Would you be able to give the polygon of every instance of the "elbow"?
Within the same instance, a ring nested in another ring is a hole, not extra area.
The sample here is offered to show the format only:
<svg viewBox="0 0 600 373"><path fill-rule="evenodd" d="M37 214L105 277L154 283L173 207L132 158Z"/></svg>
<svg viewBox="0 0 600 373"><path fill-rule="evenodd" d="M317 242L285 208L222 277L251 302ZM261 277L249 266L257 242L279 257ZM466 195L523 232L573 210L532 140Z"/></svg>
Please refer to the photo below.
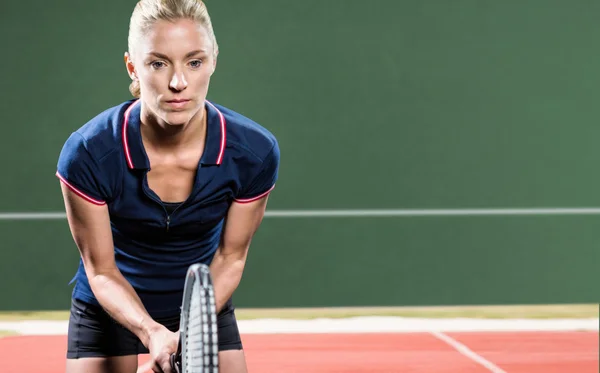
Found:
<svg viewBox="0 0 600 373"><path fill-rule="evenodd" d="M232 275L233 274L238 275L241 277L245 267L245 258L241 259L238 259L234 261L230 264L231 266Z"/></svg>
<svg viewBox="0 0 600 373"><path fill-rule="evenodd" d="M92 289L97 289L106 287L110 283L114 281L116 277L116 273L106 272L95 272L87 274L88 280Z"/></svg>
<svg viewBox="0 0 600 373"><path fill-rule="evenodd" d="M86 276L89 282L91 287L103 286L110 282L114 281L118 276L119 272L116 266L110 266L102 267L89 265L87 266L84 265Z"/></svg>

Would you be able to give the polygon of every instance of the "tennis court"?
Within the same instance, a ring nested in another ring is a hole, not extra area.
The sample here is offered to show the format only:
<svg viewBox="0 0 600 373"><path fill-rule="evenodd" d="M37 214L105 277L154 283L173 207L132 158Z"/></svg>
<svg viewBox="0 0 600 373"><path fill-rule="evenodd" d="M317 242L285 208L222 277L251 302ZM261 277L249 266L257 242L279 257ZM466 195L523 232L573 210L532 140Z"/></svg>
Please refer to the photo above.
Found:
<svg viewBox="0 0 600 373"><path fill-rule="evenodd" d="M572 372L583 373L598 373L598 305L563 306L549 307L434 307L385 309L239 310L240 325L250 372L273 373L377 372L510 373ZM55 313L48 316L54 320L44 324L37 321L45 315L3 314L0 323L2 328L19 320L30 325L21 324L21 332L28 335L8 336L0 339L0 371L26 373L58 373L63 371L66 337L61 332L65 329L64 314ZM147 356L140 356L140 363L147 361Z"/></svg>
<svg viewBox="0 0 600 373"><path fill-rule="evenodd" d="M554 298L559 290L566 300L570 294L585 293L596 287L587 280L585 289L578 285L593 273L582 264L566 262L573 253L563 249L573 244L575 236L582 248L596 235L596 210L585 210L528 210L358 211L352 216L327 216L341 213L332 210L322 213L271 210L255 243L246 278L239 292L240 303L303 303L302 308L238 308L238 316L250 372L273 373L377 372L510 373L598 373L598 304L543 306L490 306L402 307L310 308L326 299L340 303L355 301L367 303L431 301L434 296L441 304L447 296L460 302L466 293L474 301L497 303L502 299L516 301L526 299L534 303ZM66 342L66 312L20 312L0 314L0 329L12 334L0 339L0 371L20 373L59 373L64 371ZM265 263L295 259L299 268L310 268L315 262L299 262L306 256L331 247L368 247L383 231L387 236L402 235L404 242L382 248L380 252L389 251L389 259L382 258L370 269L363 268L368 259L355 260L346 267L337 267L334 255L323 259L330 267L317 268L301 286L299 277L306 274L275 266L269 273L259 270ZM68 232L57 235L64 227L64 215L57 213L53 215L31 216L27 215L7 216L0 227L16 246L23 240L10 227L26 224L38 233L29 240L42 243L60 240L70 247ZM23 290L14 299L25 305L29 302L57 302L35 287L41 283L34 278L22 277L17 281ZM66 267L60 258L75 257L70 250L37 253L47 259L36 263L40 271ZM580 278L559 273L555 267L540 266L540 247L545 249L545 263L564 262L580 270ZM68 271L60 270L61 282L51 277L44 284L52 293L68 295ZM440 256L439 242L444 240L461 249ZM492 239L506 250L479 252ZM414 264L414 270L395 259L398 249ZM273 241L284 247L307 247L304 251L277 251ZM316 242L301 235L302 231L318 232L321 241ZM517 236L512 233L523 225L529 227ZM324 284L336 282L339 286L328 288ZM140 356L140 364L148 358ZM392 264L384 268L386 260Z"/></svg>

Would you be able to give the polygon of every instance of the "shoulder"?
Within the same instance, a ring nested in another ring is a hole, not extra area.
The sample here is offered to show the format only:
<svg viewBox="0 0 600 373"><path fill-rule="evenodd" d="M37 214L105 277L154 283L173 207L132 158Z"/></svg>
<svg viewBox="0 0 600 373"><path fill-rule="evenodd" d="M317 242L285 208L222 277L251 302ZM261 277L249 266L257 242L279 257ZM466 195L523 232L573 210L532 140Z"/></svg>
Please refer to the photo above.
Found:
<svg viewBox="0 0 600 373"><path fill-rule="evenodd" d="M264 197L273 189L278 177L278 172L280 161L280 154L278 141L273 133L253 120L235 111L220 105L215 105L225 119L226 133L226 153L231 161L232 170L236 170L239 184L239 188L235 194L235 201L241 203L248 203Z"/></svg>
<svg viewBox="0 0 600 373"><path fill-rule="evenodd" d="M101 205L112 199L115 195L117 181L120 174L118 171L120 163L114 158L121 154L119 150L121 145L120 129L124 112L130 104L127 102L105 110L94 117L78 129L72 132L64 144L58 160L56 174L60 180L78 195L95 204Z"/></svg>
<svg viewBox="0 0 600 373"><path fill-rule="evenodd" d="M279 154L279 147L277 139L273 133L255 121L229 108L219 104L212 103L223 115L225 119L227 148L244 152L263 161L267 158L274 155L278 158Z"/></svg>
<svg viewBox="0 0 600 373"><path fill-rule="evenodd" d="M73 147L81 149L83 148L93 157L97 159L103 158L119 149L122 146L121 141L121 132L124 113L133 101L127 101L109 108L101 112L93 117L87 122L72 133L65 144L65 148Z"/></svg>

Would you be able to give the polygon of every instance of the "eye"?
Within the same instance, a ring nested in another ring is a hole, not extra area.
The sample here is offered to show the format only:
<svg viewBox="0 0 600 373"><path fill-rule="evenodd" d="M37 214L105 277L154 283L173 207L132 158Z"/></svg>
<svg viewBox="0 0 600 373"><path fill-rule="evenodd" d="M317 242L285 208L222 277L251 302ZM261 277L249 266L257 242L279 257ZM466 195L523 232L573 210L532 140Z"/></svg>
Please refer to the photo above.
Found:
<svg viewBox="0 0 600 373"><path fill-rule="evenodd" d="M192 60L190 63L191 67L194 68L200 68L202 65L202 60Z"/></svg>
<svg viewBox="0 0 600 373"><path fill-rule="evenodd" d="M150 63L150 66L155 69L158 69L165 66L164 62L160 61L154 61Z"/></svg>

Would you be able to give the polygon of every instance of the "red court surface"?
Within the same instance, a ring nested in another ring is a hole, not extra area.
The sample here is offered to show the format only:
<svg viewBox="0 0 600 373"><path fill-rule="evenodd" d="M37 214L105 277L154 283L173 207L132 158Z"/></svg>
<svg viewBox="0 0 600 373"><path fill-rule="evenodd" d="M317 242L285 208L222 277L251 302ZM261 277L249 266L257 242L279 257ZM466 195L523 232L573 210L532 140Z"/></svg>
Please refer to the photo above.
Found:
<svg viewBox="0 0 600 373"><path fill-rule="evenodd" d="M422 373L480 373L491 372L524 373L599 373L598 332L515 332L487 333L445 333L451 344L429 333L375 334L284 334L244 335L243 339L250 373L364 373L369 372L382 373L399 372ZM0 338L0 373L64 373L66 336L20 336ZM145 362L148 356L141 356L140 360Z"/></svg>

